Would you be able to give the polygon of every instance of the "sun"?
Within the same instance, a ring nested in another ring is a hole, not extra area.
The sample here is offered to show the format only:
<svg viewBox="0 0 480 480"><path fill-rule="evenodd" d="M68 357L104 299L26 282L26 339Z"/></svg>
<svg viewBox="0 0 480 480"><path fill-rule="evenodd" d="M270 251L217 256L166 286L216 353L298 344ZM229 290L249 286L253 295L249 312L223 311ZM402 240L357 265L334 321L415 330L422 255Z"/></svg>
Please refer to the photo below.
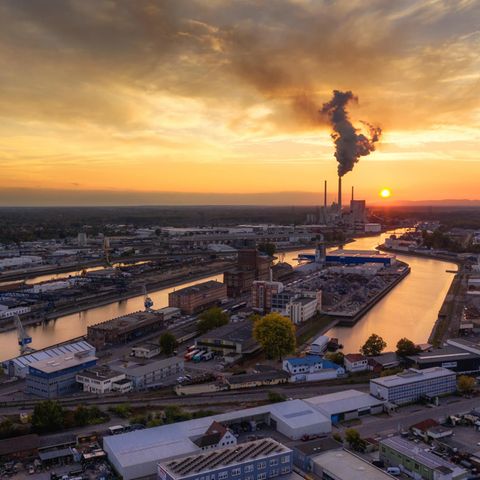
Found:
<svg viewBox="0 0 480 480"><path fill-rule="evenodd" d="M391 190L387 188L385 188L380 191L380 196L383 198L389 198L391 195Z"/></svg>

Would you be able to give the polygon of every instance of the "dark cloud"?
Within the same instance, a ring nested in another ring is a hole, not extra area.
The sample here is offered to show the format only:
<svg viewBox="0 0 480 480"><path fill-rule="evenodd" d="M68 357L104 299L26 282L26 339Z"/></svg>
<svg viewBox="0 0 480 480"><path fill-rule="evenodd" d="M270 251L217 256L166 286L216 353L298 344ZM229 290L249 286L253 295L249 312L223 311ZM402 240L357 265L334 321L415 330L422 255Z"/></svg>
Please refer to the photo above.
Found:
<svg viewBox="0 0 480 480"><path fill-rule="evenodd" d="M241 110L262 101L270 101L270 124L282 130L318 126L316 111L334 89L353 89L363 98L365 107L381 122L406 128L421 121L423 125L467 119L479 103L477 21L480 15L480 3L473 1L388 2L379 0L342 2L277 0L273 1L123 0L17 0L0 2L0 116L73 124L87 123L119 129L141 125L150 112L143 96L157 93L197 98L206 104Z"/></svg>

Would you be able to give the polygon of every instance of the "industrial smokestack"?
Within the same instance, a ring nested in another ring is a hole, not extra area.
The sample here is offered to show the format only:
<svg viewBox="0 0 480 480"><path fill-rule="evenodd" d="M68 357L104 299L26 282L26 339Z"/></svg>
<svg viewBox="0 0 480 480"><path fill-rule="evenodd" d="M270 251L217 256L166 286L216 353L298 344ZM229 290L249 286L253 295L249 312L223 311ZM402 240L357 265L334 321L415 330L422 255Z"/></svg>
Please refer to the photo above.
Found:
<svg viewBox="0 0 480 480"><path fill-rule="evenodd" d="M328 208L327 207L327 182L325 179L324 184L324 209Z"/></svg>
<svg viewBox="0 0 480 480"><path fill-rule="evenodd" d="M338 178L338 206L339 212L341 212L342 206L342 178L340 175Z"/></svg>
<svg viewBox="0 0 480 480"><path fill-rule="evenodd" d="M355 200L354 199L354 186L352 186L351 189L351 201Z"/></svg>

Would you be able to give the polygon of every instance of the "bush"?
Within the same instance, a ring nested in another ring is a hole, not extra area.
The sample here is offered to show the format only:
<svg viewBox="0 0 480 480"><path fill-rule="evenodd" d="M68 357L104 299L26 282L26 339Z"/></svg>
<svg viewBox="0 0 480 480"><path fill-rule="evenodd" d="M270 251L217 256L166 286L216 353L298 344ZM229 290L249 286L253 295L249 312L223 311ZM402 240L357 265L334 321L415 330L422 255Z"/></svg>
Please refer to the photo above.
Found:
<svg viewBox="0 0 480 480"><path fill-rule="evenodd" d="M281 402L286 400L286 399L285 395L273 391L269 391L268 394L268 399L270 403L276 403Z"/></svg>

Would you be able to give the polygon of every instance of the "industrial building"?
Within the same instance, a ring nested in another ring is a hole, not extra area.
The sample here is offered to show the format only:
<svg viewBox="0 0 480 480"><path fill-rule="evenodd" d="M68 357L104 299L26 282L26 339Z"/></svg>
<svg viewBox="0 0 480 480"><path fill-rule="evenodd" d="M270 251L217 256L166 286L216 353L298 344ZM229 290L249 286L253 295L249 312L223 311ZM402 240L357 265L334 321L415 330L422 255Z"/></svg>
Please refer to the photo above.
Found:
<svg viewBox="0 0 480 480"><path fill-rule="evenodd" d="M317 478L332 480L392 480L394 477L355 454L346 450L332 450L334 449L320 453L312 459L313 466L312 470L317 476Z"/></svg>
<svg viewBox="0 0 480 480"><path fill-rule="evenodd" d="M28 373L29 365L42 360L53 360L58 357L61 357L65 355L73 355L77 353L85 352L91 356L95 356L96 351L94 346L83 340L77 342L67 343L53 347L35 351L31 353L13 358L2 362L2 366L6 374L13 377L25 378Z"/></svg>
<svg viewBox="0 0 480 480"><path fill-rule="evenodd" d="M245 248L238 251L237 265L224 273L224 283L226 284L228 297L237 297L242 294L250 291L255 280L269 280L270 274L270 266L273 258L258 252L256 248Z"/></svg>
<svg viewBox="0 0 480 480"><path fill-rule="evenodd" d="M332 423L338 423L342 421L360 417L371 414L378 414L383 412L385 402L374 397L364 392L353 390L347 390L305 399L306 403L312 406L329 418Z"/></svg>
<svg viewBox="0 0 480 480"><path fill-rule="evenodd" d="M236 323L230 323L221 327L217 328L206 333L195 340L195 345L199 348L220 353L224 356L233 357L241 355L247 355L257 351L261 348L253 338L253 322L250 320L246 320Z"/></svg>
<svg viewBox="0 0 480 480"><path fill-rule="evenodd" d="M181 309L182 312L186 314L193 314L212 306L219 304L223 300L227 299L227 287L224 283L212 280L210 280L174 291L169 294L169 307L175 307Z"/></svg>
<svg viewBox="0 0 480 480"><path fill-rule="evenodd" d="M103 365L84 370L76 375L76 380L82 387L82 391L98 394L104 394L113 391L117 391L121 393L125 393L132 390L132 383L130 380L126 380L125 374L112 370L107 366Z"/></svg>
<svg viewBox="0 0 480 480"><path fill-rule="evenodd" d="M345 250L340 249L326 253L326 263L334 263L350 265L358 265L368 263L380 263L386 266L390 266L394 264L396 260L396 256L393 254L379 252L375 250L370 251L368 250Z"/></svg>
<svg viewBox="0 0 480 480"><path fill-rule="evenodd" d="M423 448L419 447L416 443L407 440L398 436L380 440L379 448L380 454L380 458L386 465L391 466L398 467L412 478L421 478L427 480L461 480L468 477L468 472L464 469Z"/></svg>
<svg viewBox="0 0 480 480"><path fill-rule="evenodd" d="M447 345L446 347L439 348L409 356L407 358L407 366L419 369L438 367L447 368L457 373L478 373L480 370L480 355L454 346Z"/></svg>
<svg viewBox="0 0 480 480"><path fill-rule="evenodd" d="M132 347L131 352L132 355L137 358L145 358L150 359L160 354L161 348L159 344L151 343L146 343L138 346Z"/></svg>
<svg viewBox="0 0 480 480"><path fill-rule="evenodd" d="M286 313L287 315L295 325L297 325L305 322L314 316L321 308L321 291L319 291L317 296L313 298L308 296L300 296L296 298L292 298L289 302L286 307Z"/></svg>
<svg viewBox="0 0 480 480"><path fill-rule="evenodd" d="M123 344L140 337L164 328L163 316L154 312L146 311L140 311L102 322L87 327L87 340L93 344L98 349L105 348L106 346L113 345Z"/></svg>
<svg viewBox="0 0 480 480"><path fill-rule="evenodd" d="M184 370L184 363L183 359L176 357L170 357L165 359L142 363L135 361L118 361L110 364L110 368L125 375L126 379L131 381L134 390L141 390L161 384L167 379L178 376L183 374Z"/></svg>
<svg viewBox="0 0 480 480"><path fill-rule="evenodd" d="M304 401L300 400L292 400L197 419L141 430L119 435L104 437L104 448L111 463L124 480L128 480L157 474L157 465L173 457L196 454L201 452L201 447L196 444L195 440L206 432L214 421L227 426L244 421L256 423L261 422L265 423L290 439L299 440L303 435L322 434L329 433L331 429L331 423L329 419Z"/></svg>
<svg viewBox="0 0 480 480"><path fill-rule="evenodd" d="M456 391L456 373L448 369L440 367L434 367L422 370L410 369L398 374L374 379L370 380L370 394L376 397L398 405L415 402L423 398L430 399L440 396L451 394Z"/></svg>
<svg viewBox="0 0 480 480"><path fill-rule="evenodd" d="M92 367L96 365L97 357L91 355L87 352L80 352L78 353L65 355L56 357L53 359L40 360L29 365L29 371L26 377L26 393L49 399L56 398L74 392L80 388L76 380L77 373Z"/></svg>
<svg viewBox="0 0 480 480"><path fill-rule="evenodd" d="M194 480L198 478L218 478L218 480L228 480L236 478L247 480L274 478L291 473L293 466L293 451L272 438L266 438L212 451L207 455L202 453L177 457L169 461L163 462L158 465L158 478L162 480Z"/></svg>
<svg viewBox="0 0 480 480"><path fill-rule="evenodd" d="M274 281L257 280L252 283L252 308L257 311L263 313L267 313L271 311L272 305L272 299L273 295L277 294L283 291L283 283Z"/></svg>

